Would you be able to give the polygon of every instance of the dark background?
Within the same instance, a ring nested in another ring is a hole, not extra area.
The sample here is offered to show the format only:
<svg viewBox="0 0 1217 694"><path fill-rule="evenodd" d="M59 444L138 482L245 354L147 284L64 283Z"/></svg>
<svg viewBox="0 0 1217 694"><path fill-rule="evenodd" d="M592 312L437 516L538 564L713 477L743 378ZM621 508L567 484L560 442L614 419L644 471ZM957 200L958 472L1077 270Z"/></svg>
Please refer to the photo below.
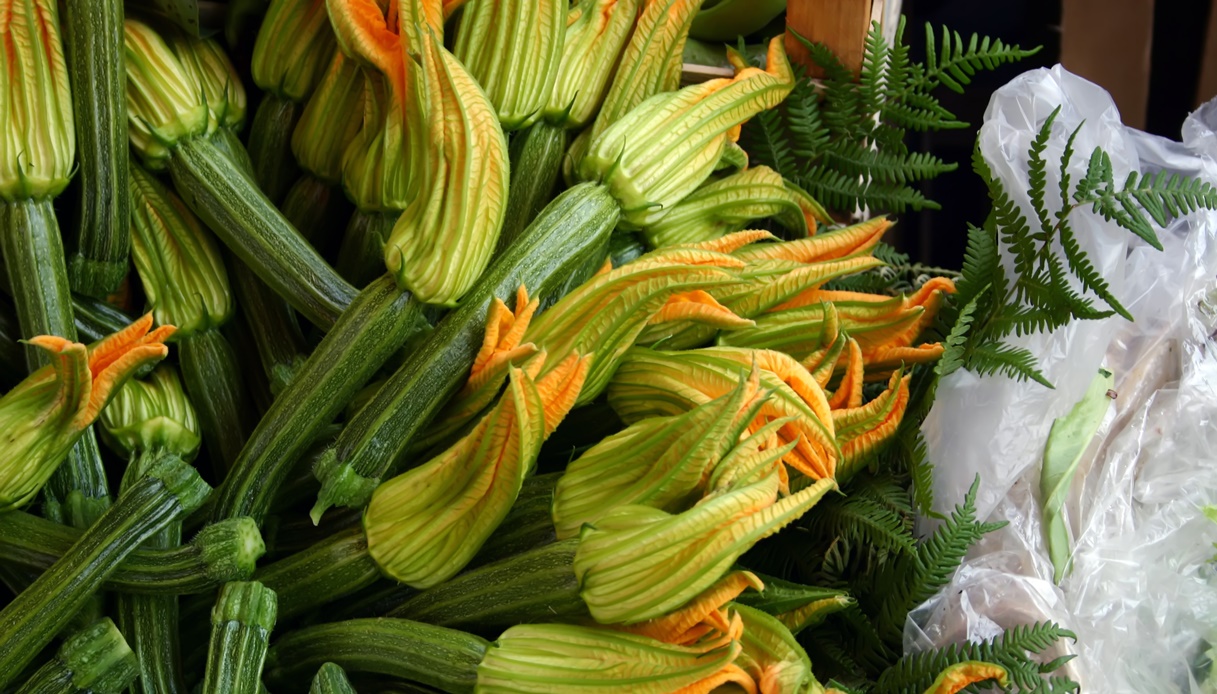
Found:
<svg viewBox="0 0 1217 694"><path fill-rule="evenodd" d="M901 214L896 245L919 261L943 267L959 267L962 261L965 224L982 222L989 209L985 189L968 165L976 134L991 94L1015 76L1029 69L1052 66L1059 62L1061 0L1001 0L993 3L973 0L903 0L903 11L909 20L906 35L918 60L923 59L923 27L926 20L937 26L945 25L965 37L975 32L1025 47L1044 46L1040 54L992 72L981 72L962 96L944 88L936 93L944 105L971 128L914 135L908 146L960 164L958 169L922 185L923 192L943 209ZM1193 108L1211 0L1158 0L1155 7L1150 84L1146 131L1178 140L1183 121Z"/></svg>

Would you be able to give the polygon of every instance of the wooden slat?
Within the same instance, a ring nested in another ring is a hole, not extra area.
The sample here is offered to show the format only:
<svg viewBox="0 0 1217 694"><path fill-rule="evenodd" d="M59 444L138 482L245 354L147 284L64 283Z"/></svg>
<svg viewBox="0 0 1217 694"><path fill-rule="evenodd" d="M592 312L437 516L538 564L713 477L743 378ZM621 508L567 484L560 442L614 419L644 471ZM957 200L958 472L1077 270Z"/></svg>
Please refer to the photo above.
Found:
<svg viewBox="0 0 1217 694"><path fill-rule="evenodd" d="M847 68L856 73L860 72L866 35L869 28L874 7L872 0L788 0L786 47L792 61L806 66L812 75L823 76L811 60L808 51L792 32L796 32L811 42L823 43L836 54Z"/></svg>
<svg viewBox="0 0 1217 694"><path fill-rule="evenodd" d="M1141 129L1145 127L1149 90L1150 64L1153 30L1154 0L1062 0L1061 63L1068 70L1098 84L1111 94L1126 125Z"/></svg>

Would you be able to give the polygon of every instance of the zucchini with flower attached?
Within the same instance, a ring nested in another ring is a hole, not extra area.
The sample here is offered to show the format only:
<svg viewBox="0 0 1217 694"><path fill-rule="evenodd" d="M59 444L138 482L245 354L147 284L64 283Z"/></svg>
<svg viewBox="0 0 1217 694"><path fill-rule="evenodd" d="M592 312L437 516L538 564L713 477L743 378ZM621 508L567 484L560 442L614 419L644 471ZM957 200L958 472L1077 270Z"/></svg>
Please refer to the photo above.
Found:
<svg viewBox="0 0 1217 694"><path fill-rule="evenodd" d="M252 81L265 92L254 117L249 139L249 150L256 181L272 202L279 203L298 175L291 151L293 133L305 103L326 72L336 48L324 0L271 0L254 44L251 66Z"/></svg>
<svg viewBox="0 0 1217 694"><path fill-rule="evenodd" d="M317 510L336 503L360 506L383 477L403 464L404 453L415 444L417 435L458 388L473 364L489 298L502 298L522 284L543 306L554 300L556 287L565 292L570 271L558 276L557 253L573 254L576 245L601 239L620 222L642 224L659 215L649 201L672 204L694 189L712 170L733 129L751 114L780 102L794 83L780 40L770 46L769 71L748 68L731 79L716 80L652 98L596 139L579 170L592 181L573 187L557 197L517 239L507 241L507 245L456 310L446 316L424 344L394 374L371 401L348 422L334 448L317 467L323 486ZM443 272L441 267L431 264L425 278ZM406 264L402 271L411 272L413 264ZM619 151L610 161L609 150ZM411 257L422 257L410 248Z"/></svg>
<svg viewBox="0 0 1217 694"><path fill-rule="evenodd" d="M0 27L0 63L6 77L0 85L0 151L0 245L23 339L47 334L70 340L76 339L66 262L60 230L51 201L67 187L77 155L70 81L61 40L58 4L50 0L3 0L0 7L7 20ZM48 491L47 514L68 520L78 527L87 527L109 503L109 490L93 430L82 427L73 439L76 444ZM54 359L32 344L25 349L27 365L32 372ZM59 459L21 467L55 466Z"/></svg>
<svg viewBox="0 0 1217 694"><path fill-rule="evenodd" d="M127 273L130 247L129 204L125 191L128 159L127 146L122 24L123 8L121 0L73 0L65 4L64 22L67 64L71 82L79 165L73 228L68 236L73 249L68 258L69 282L73 290L94 297L103 297L115 291Z"/></svg>
<svg viewBox="0 0 1217 694"><path fill-rule="evenodd" d="M124 23L127 61L127 96L130 141L146 165L154 169L168 168L184 201L262 280L317 325L327 330L353 299L356 291L334 272L246 175L232 167L232 160L206 137L211 116L202 90L195 85L182 61L162 37L145 24L129 19Z"/></svg>

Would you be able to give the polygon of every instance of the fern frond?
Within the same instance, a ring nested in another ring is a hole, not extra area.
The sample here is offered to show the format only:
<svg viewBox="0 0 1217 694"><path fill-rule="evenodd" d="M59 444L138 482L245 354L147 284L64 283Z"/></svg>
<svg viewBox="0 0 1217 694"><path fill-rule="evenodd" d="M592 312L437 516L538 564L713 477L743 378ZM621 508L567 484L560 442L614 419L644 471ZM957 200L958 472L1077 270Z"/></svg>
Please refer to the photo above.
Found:
<svg viewBox="0 0 1217 694"><path fill-rule="evenodd" d="M1052 623L1038 623L1013 628L991 641L980 643L965 643L903 657L880 676L871 694L922 694L942 671L953 665L969 661L982 661L996 663L1006 668L1011 677L1011 692L1041 692L1046 683L1056 687L1065 687L1068 681L1063 678L1043 679L1044 669L1032 656L1042 653L1064 638L1075 639L1075 634ZM1052 663L1057 667L1064 663L1058 660ZM1065 688L1053 691L1071 691Z"/></svg>
<svg viewBox="0 0 1217 694"><path fill-rule="evenodd" d="M864 113L871 114L880 113L886 97L885 80L889 58L889 47L877 22L872 22L865 41L863 58L858 81L861 107Z"/></svg>
<svg viewBox="0 0 1217 694"><path fill-rule="evenodd" d="M980 301L991 285L985 285L967 303L960 312L943 343L944 351L935 366L935 371L938 376L947 376L965 365L969 334L973 324Z"/></svg>
<svg viewBox="0 0 1217 694"><path fill-rule="evenodd" d="M1094 293L1116 312L1127 320L1133 321L1132 315L1111 292L1108 284L1083 251L1066 217L1062 218L1058 224L1063 253L1069 269L1080 281L1084 290Z"/></svg>
<svg viewBox="0 0 1217 694"><path fill-rule="evenodd" d="M911 494L913 502L919 513L928 517L941 519L942 515L934 511L933 477L934 465L929 459L927 444L919 429L910 429L907 435L898 436L897 445L900 449L911 479Z"/></svg>
<svg viewBox="0 0 1217 694"><path fill-rule="evenodd" d="M927 68L921 82L915 82L911 85L929 90L941 83L954 91L962 93L963 87L971 82L971 77L980 70L992 70L1003 64L1017 61L1035 54L1041 49L1026 50L1005 44L999 39L981 38L974 33L966 46L959 34L942 27L942 39L940 48L936 47L935 33L931 24L926 23L926 44Z"/></svg>
<svg viewBox="0 0 1217 694"><path fill-rule="evenodd" d="M914 511L907 486L890 472L886 473L856 475L849 482L848 491L852 496L871 500L890 511L902 517L907 527L911 530L911 522Z"/></svg>
<svg viewBox="0 0 1217 694"><path fill-rule="evenodd" d="M791 136L779 109L761 110L741 133L741 144L755 163L770 167L785 178L793 180L800 174L798 160L791 141Z"/></svg>
<svg viewBox="0 0 1217 694"><path fill-rule="evenodd" d="M806 516L806 527L812 534L823 538L838 539L883 551L916 554L916 548L910 525L903 516L873 499L862 496L849 496L822 501L817 507L817 512Z"/></svg>
<svg viewBox="0 0 1217 694"><path fill-rule="evenodd" d="M1052 125L1062 108L1058 105L1047 118L1039 130L1030 147L1028 164L1029 182L1029 196L1041 230L1034 235L1043 247L1050 244L1055 234L1053 216L1049 213L1046 203L1047 179L1046 169L1047 163L1043 155L1052 132Z"/></svg>
<svg viewBox="0 0 1217 694"><path fill-rule="evenodd" d="M999 374L1018 381L1032 380L1049 388L1054 387L1038 368L1038 363L1034 355L1025 348L1011 346L1000 342L989 342L976 345L972 350L967 367L981 376Z"/></svg>
<svg viewBox="0 0 1217 694"><path fill-rule="evenodd" d="M958 164L946 162L930 153L914 153L905 155L872 148L867 145L847 140L836 142L824 151L824 163L844 173L870 177L872 180L902 185L931 178L958 168Z"/></svg>

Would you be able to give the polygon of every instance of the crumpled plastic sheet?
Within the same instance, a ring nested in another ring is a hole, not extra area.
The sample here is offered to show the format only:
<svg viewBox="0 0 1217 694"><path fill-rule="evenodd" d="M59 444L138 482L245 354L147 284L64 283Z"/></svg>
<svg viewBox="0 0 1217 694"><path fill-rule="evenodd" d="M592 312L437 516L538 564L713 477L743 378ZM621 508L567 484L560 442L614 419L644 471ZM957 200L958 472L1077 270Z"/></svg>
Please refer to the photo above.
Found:
<svg viewBox="0 0 1217 694"><path fill-rule="evenodd" d="M1055 389L959 371L942 380L923 430L935 469L935 511L949 515L979 473L978 518L1009 524L979 541L947 587L911 613L904 632L906 654L962 641L991 639L1012 626L1050 620L1078 634L1076 643L1065 641L1046 657L1077 655L1061 671L1080 683L1084 692L1153 694L1217 692L1217 681L1196 682L1195 667L1210 640L1217 643L1217 526L1201 512L1217 498L1217 213L1197 212L1157 230L1163 253L1086 208L1075 210L1070 218L1082 244L1136 322L1115 316L1099 321L1078 321L1058 331L1007 340L1032 350ZM1217 99L1188 117L1179 143L1124 127L1108 93L1058 66L1024 73L993 95L979 135L981 151L992 170L1032 220L1026 163L1029 144L1054 108L1061 106L1046 153L1049 192L1058 190L1058 162L1069 133L1081 124L1070 172L1076 183L1096 145L1110 153L1117 185L1132 171L1186 173L1217 184ZM1043 537L1039 473L1049 428L1080 399L1100 365L1114 371L1116 397L1076 476L1064 510L1074 546L1072 571L1057 587ZM918 531L928 534L937 523L925 518ZM1049 194L1050 209L1059 208L1059 197Z"/></svg>

